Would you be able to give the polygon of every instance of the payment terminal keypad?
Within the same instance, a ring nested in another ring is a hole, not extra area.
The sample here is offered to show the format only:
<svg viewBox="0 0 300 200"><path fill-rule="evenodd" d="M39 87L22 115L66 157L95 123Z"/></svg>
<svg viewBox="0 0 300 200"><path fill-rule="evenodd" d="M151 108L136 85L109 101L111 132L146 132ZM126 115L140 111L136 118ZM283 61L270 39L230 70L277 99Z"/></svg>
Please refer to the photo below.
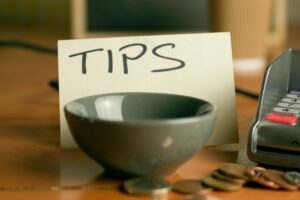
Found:
<svg viewBox="0 0 300 200"><path fill-rule="evenodd" d="M300 91L291 91L283 96L277 104L273 107L272 112L267 115L267 120L271 122L284 124L291 125L295 125L298 123L298 119L300 114Z"/></svg>

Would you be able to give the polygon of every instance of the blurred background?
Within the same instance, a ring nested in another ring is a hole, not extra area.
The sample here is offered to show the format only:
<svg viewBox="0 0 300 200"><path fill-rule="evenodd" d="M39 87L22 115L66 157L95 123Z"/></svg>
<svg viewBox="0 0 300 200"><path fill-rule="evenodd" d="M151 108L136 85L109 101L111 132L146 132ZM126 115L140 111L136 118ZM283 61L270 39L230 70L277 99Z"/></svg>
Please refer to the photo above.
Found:
<svg viewBox="0 0 300 200"><path fill-rule="evenodd" d="M71 14L70 13L70 8L71 0L42 0L44 1L36 0L0 0L0 23L2 31L7 30L14 28L35 29L43 29L50 32L54 29L64 29L61 31L69 31Z"/></svg>
<svg viewBox="0 0 300 200"><path fill-rule="evenodd" d="M104 37L126 35L157 34L172 33L230 31L232 38L232 45L235 69L241 66L241 70L235 70L236 74L252 73L251 68L260 71L287 48L300 48L300 11L300 1L294 0L184 0L69 0L0 0L0 40L20 40L56 49L57 40L62 39L96 37Z"/></svg>
<svg viewBox="0 0 300 200"><path fill-rule="evenodd" d="M27 39L26 32L44 33L48 35L54 34L58 39L67 38L102 37L128 32L141 33L158 31L165 32L177 31L178 32L186 32L231 31L237 28L227 24L227 29L217 24L216 19L226 27L226 20L230 20L229 16L225 21L222 11L228 14L227 8L231 12L238 14L244 10L243 5L238 5L237 0L185 0L187 1L176 0L76 0L0 0L0 37L4 38ZM277 48L274 56L284 48L296 48L295 43L288 40L299 33L300 21L300 13L298 9L300 6L300 2L296 0L271 0L270 15L268 22L269 37L266 39L271 49L268 53L274 53L274 48ZM254 8L247 7L247 3L244 3L245 10L250 10L247 14L250 18L256 15L260 5L255 5ZM223 18L214 19L221 13ZM234 19L232 23L238 23ZM253 37L250 33L247 37Z"/></svg>

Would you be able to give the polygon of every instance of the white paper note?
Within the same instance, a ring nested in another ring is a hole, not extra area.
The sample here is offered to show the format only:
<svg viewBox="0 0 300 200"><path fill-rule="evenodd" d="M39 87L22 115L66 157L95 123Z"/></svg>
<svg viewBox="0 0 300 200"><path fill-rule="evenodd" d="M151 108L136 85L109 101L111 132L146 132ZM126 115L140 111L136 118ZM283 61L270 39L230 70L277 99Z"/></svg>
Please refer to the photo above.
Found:
<svg viewBox="0 0 300 200"><path fill-rule="evenodd" d="M58 42L59 58L59 79L61 134L61 143L62 147L71 147L76 146L67 125L63 109L64 105L73 100L81 97L99 94L119 92L153 92L177 94L192 96L206 100L214 104L218 107L218 115L215 127L213 133L210 138L208 144L217 144L237 142L238 138L237 130L236 109L231 48L230 33L202 33L200 34L183 34L148 36L90 39L64 40Z"/></svg>

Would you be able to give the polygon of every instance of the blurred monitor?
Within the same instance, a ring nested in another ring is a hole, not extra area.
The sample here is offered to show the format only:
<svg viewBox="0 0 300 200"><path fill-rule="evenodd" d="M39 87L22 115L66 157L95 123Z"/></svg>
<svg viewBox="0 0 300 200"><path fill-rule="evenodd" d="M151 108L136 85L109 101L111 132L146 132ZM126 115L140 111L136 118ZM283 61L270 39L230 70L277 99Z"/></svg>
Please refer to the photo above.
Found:
<svg viewBox="0 0 300 200"><path fill-rule="evenodd" d="M209 30L208 7L208 0L72 0L72 33L74 38L101 37L127 35L152 34L191 32L203 32Z"/></svg>

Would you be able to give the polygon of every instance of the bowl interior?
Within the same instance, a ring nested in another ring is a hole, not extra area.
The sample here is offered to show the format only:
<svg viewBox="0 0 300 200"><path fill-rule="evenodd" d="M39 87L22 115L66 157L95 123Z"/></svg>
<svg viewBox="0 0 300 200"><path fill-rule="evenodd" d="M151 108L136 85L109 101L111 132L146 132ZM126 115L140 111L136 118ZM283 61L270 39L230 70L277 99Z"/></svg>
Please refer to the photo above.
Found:
<svg viewBox="0 0 300 200"><path fill-rule="evenodd" d="M213 106L209 103L203 100L186 96L166 94L150 93L118 93L114 94L96 95L79 99L67 104L66 109L70 112L80 116L95 119L114 121L127 121L150 120L158 120L167 119L165 120L176 119L189 118L202 115L213 110Z"/></svg>

